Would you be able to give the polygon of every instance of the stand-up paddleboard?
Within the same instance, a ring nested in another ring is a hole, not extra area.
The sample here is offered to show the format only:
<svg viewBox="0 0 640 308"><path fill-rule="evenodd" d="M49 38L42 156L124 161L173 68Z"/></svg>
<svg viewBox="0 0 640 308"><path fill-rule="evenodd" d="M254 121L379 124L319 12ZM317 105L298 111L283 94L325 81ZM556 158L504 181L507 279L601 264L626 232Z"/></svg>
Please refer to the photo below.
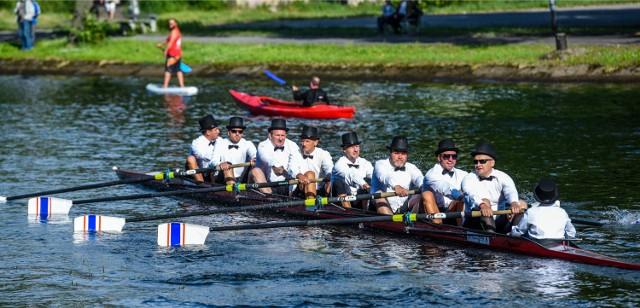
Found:
<svg viewBox="0 0 640 308"><path fill-rule="evenodd" d="M148 91L157 94L164 94L181 95L190 96L198 94L198 88L193 86L187 87L180 87L170 86L167 88L162 88L162 86L158 84L147 84L146 89Z"/></svg>

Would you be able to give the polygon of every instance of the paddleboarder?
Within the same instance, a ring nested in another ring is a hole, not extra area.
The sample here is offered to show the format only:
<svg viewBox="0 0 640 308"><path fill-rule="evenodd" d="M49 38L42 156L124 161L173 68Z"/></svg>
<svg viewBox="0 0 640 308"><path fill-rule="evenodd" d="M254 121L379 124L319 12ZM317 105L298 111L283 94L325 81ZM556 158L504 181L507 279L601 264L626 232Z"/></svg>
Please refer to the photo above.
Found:
<svg viewBox="0 0 640 308"><path fill-rule="evenodd" d="M181 41L181 33L176 19L172 18L168 22L170 32L165 42L158 43L156 46L161 49L166 46L163 50L165 58L166 58L164 80L163 88L168 88L172 73L176 73L180 87L184 88L184 75L181 69L181 60L182 56Z"/></svg>

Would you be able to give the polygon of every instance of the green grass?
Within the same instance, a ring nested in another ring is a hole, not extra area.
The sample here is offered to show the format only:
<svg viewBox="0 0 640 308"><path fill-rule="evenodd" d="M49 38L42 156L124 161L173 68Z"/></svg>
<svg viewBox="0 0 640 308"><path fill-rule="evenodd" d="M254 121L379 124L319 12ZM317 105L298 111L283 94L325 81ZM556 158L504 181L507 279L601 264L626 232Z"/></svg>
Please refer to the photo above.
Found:
<svg viewBox="0 0 640 308"><path fill-rule="evenodd" d="M553 65L557 66L580 65L597 65L609 70L640 65L640 46L607 47L603 46L572 46L585 52L562 59L540 60L543 56L553 51L555 47L547 44L514 44L487 46L469 46L446 44L404 44L382 45L323 45L321 49L316 45L280 44L212 44L190 43L184 45L184 60L191 65L277 65L288 64L304 66L375 66L474 65L509 65L513 66L532 65ZM35 49L29 52L21 52L16 46L6 43L0 44L0 58L22 58L79 61L114 61L130 63L163 63L163 57L159 50L155 48L155 42L141 42L134 39L112 39L100 45L69 46L63 39L48 41L40 41Z"/></svg>

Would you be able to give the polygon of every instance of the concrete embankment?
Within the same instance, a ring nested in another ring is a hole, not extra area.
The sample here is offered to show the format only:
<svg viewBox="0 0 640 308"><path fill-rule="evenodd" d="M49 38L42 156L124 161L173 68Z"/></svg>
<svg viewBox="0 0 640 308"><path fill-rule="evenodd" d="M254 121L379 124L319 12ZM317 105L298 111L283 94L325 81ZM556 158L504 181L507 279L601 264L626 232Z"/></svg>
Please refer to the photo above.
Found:
<svg viewBox="0 0 640 308"><path fill-rule="evenodd" d="M381 81L386 80L409 81L469 81L492 80L500 81L569 82L577 81L600 82L640 82L640 66L630 67L609 71L602 67L585 65L565 67L541 65L519 66L497 65L400 65L387 66L383 65L290 65L265 64L263 65L238 65L234 66L220 65L193 65L193 72L188 75L192 77L212 77L233 76L253 78L258 75L263 76L263 69L268 69L281 76L307 78L311 73L335 80L364 80ZM0 73L8 74L40 75L45 74L78 76L124 76L157 77L163 74L162 66L155 64L144 64L107 61L93 62L46 60L2 59L0 63Z"/></svg>

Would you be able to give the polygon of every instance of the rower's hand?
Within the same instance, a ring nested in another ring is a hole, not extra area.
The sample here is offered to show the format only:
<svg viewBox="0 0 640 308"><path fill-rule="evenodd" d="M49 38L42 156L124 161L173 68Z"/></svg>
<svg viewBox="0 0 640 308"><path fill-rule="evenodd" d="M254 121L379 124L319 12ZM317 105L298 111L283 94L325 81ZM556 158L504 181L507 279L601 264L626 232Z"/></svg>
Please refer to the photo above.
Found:
<svg viewBox="0 0 640 308"><path fill-rule="evenodd" d="M299 173L296 177L299 183L299 184L304 185L308 185L310 182L309 178L305 175L301 173Z"/></svg>
<svg viewBox="0 0 640 308"><path fill-rule="evenodd" d="M273 172L277 175L283 175L285 171L284 167L280 166L280 167L273 166L272 168Z"/></svg>
<svg viewBox="0 0 640 308"><path fill-rule="evenodd" d="M396 185L394 188L394 190L396 194L396 196L403 197L409 196L408 195L408 191L406 189L399 185Z"/></svg>
<svg viewBox="0 0 640 308"><path fill-rule="evenodd" d="M299 88L298 87L294 85L293 87L292 85L292 91L294 91L294 92L299 90Z"/></svg>
<svg viewBox="0 0 640 308"><path fill-rule="evenodd" d="M250 164L251 167L255 167L256 162L256 158L254 157L255 158L251 159Z"/></svg>
<svg viewBox="0 0 640 308"><path fill-rule="evenodd" d="M219 165L221 170L224 171L229 170L230 168L230 164L226 162L224 162Z"/></svg>
<svg viewBox="0 0 640 308"><path fill-rule="evenodd" d="M371 186L367 183L366 183L362 185L363 189L364 189L368 191L370 190Z"/></svg>
<svg viewBox="0 0 640 308"><path fill-rule="evenodd" d="M491 208L491 206L486 203L481 203L479 208L483 217L489 217L493 216L493 211Z"/></svg>

